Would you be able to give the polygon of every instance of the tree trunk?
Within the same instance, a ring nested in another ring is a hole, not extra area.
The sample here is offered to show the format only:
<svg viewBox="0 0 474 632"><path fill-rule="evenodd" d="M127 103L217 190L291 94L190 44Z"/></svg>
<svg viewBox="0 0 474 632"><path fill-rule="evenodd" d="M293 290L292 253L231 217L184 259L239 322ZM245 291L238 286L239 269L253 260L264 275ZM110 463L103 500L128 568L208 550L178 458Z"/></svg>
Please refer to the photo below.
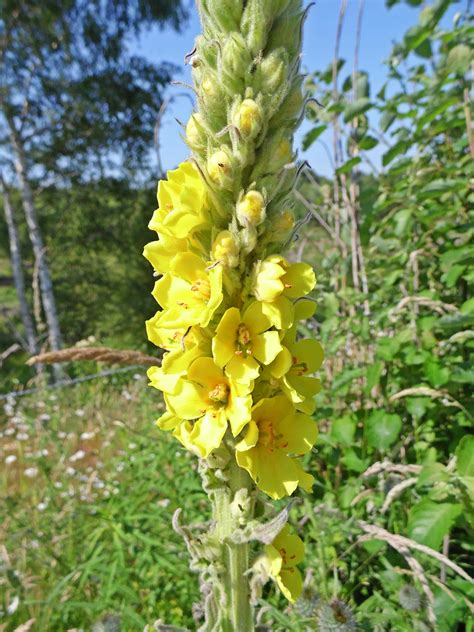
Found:
<svg viewBox="0 0 474 632"><path fill-rule="evenodd" d="M25 286L25 281L22 266L19 235L15 221L13 208L11 202L9 191L0 175L0 188L3 195L3 203L9 239L12 269L14 282L19 303L21 319L24 327L29 355L37 355L38 351L37 338L35 328L26 297Z"/></svg>
<svg viewBox="0 0 474 632"><path fill-rule="evenodd" d="M38 268L42 302L48 329L48 335L51 351L59 350L62 344L62 340L52 282L45 253L45 248L39 226L31 188L28 178L25 151L14 122L11 118L7 117L12 145L15 156L15 166L20 188L29 234Z"/></svg>

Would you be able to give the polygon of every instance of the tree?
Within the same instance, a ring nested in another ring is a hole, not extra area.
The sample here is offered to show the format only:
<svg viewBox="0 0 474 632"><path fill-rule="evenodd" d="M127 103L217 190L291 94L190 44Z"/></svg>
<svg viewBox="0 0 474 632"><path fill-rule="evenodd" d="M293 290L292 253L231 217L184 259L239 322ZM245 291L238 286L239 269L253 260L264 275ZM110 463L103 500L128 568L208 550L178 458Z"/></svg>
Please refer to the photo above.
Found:
<svg viewBox="0 0 474 632"><path fill-rule="evenodd" d="M5 70L1 96L0 141L6 177L16 182L20 190L30 238L39 273L42 303L48 327L50 347L55 350L61 346L61 330L48 260L50 253L46 253L35 201L35 184L59 183L62 187L73 181L83 183L106 174L143 169L142 178L146 178L150 168L144 169L152 142L155 120L162 102L161 93L173 68L165 64L156 67L141 58L129 54L128 45L131 36L156 23L162 26L168 23L177 29L186 15L181 3L169 1L149 2L144 0L94 1L70 0L66 2L51 0L38 4L18 3L6 0L1 21L0 59Z"/></svg>
<svg viewBox="0 0 474 632"><path fill-rule="evenodd" d="M36 331L27 300L25 289L25 282L22 263L21 250L19 235L14 215L14 211L9 190L5 185L2 177L0 175L0 186L3 198L4 213L7 227L10 247L10 252L14 283L18 298L21 318L25 332L27 348L30 355L34 355L38 352Z"/></svg>

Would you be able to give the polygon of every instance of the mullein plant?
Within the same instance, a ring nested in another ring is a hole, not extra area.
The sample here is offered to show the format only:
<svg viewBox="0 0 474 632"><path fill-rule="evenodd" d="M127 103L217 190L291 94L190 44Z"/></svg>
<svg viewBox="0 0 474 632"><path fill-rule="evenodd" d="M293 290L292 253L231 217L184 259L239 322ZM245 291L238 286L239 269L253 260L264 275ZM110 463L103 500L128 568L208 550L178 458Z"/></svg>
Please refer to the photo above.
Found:
<svg viewBox="0 0 474 632"><path fill-rule="evenodd" d="M298 338L298 323L314 314L314 302L308 297L317 283L312 268L304 263L290 263L281 253L295 234L292 193L299 169L291 143L305 105L299 64L304 16L301 0L199 0L202 31L190 56L197 103L184 132L192 156L158 184L158 206L149 225L159 238L145 247L145 254L159 277L152 293L161 308L147 323L148 338L164 351L161 366L149 369L150 384L164 393L166 411L157 422L158 427L173 434L184 447L198 457L203 486L212 504L212 526L203 534L179 525L175 515L175 527L186 539L193 569L200 572L205 621L201 631L250 631L254 629L254 605L266 580L273 579L291 603L300 596L303 581L298 567L304 556L303 542L287 526L288 507L269 520L265 496L277 501L290 496L300 488L310 493L314 477L303 468L300 457L313 449L318 429L311 416L320 382L314 375L324 360L320 342Z"/></svg>

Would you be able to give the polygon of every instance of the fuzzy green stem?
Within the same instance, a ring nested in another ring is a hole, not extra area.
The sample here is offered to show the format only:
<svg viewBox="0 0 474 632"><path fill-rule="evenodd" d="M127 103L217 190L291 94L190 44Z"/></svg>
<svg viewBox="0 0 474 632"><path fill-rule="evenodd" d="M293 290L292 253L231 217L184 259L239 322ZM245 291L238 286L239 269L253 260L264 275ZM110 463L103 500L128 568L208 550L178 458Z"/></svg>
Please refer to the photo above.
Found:
<svg viewBox="0 0 474 632"><path fill-rule="evenodd" d="M215 523L215 535L221 546L221 566L223 595L216 595L216 602L221 612L221 632L252 632L254 628L254 615L250 600L249 578L246 574L249 568L249 543L237 543L231 540L240 526L238 515L232 505L235 493L241 490L250 490L251 482L246 472L238 467L232 467L230 475L229 486L216 490L212 494L213 516ZM247 520L253 512L253 506L245 512Z"/></svg>

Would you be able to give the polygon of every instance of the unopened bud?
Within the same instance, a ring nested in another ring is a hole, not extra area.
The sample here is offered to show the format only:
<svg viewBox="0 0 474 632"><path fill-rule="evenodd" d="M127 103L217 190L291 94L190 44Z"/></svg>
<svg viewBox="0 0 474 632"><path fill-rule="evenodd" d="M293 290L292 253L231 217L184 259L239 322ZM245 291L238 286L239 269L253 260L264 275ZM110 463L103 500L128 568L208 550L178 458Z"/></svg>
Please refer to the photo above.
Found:
<svg viewBox="0 0 474 632"><path fill-rule="evenodd" d="M250 226L256 227L264 221L266 216L265 207L265 201L261 193L255 190L252 190L245 194L241 201L237 205L237 217L240 224L245 227Z"/></svg>
<svg viewBox="0 0 474 632"><path fill-rule="evenodd" d="M216 31L234 31L238 30L242 15L243 5L243 0L206 0L200 4L207 15L207 21L217 23L214 27Z"/></svg>
<svg viewBox="0 0 474 632"><path fill-rule="evenodd" d="M282 212L276 219L273 224L273 228L276 233L280 233L285 234L293 230L295 223L294 215L291 211L287 209Z"/></svg>
<svg viewBox="0 0 474 632"><path fill-rule="evenodd" d="M239 262L239 246L236 239L230 231L226 230L219 233L215 239L212 248L212 256L214 260L222 262L225 266L232 267L236 267Z"/></svg>
<svg viewBox="0 0 474 632"><path fill-rule="evenodd" d="M223 188L230 189L232 188L233 180L233 162L228 152L220 150L210 156L207 162L207 169L209 176L213 182Z"/></svg>
<svg viewBox="0 0 474 632"><path fill-rule="evenodd" d="M282 87L284 87L287 81L288 71L288 57L285 49L278 49L263 59L260 65L260 73L261 89L264 94L274 97L280 93Z"/></svg>
<svg viewBox="0 0 474 632"><path fill-rule="evenodd" d="M252 62L251 56L247 48L245 41L241 35L237 33L232 33L226 40L223 46L220 64L220 76L226 89L234 93L241 93L244 88L249 68Z"/></svg>
<svg viewBox="0 0 474 632"><path fill-rule="evenodd" d="M207 138L203 125L204 121L200 113L196 113L191 115L186 127L186 139L191 149L201 149L206 146Z"/></svg>
<svg viewBox="0 0 474 632"><path fill-rule="evenodd" d="M263 121L263 117L262 108L252 99L245 99L239 107L234 116L233 123L239 130L242 137L246 139L254 139L259 133L262 127Z"/></svg>
<svg viewBox="0 0 474 632"><path fill-rule="evenodd" d="M299 117L303 108L305 100L302 91L303 77L297 77L293 82L289 93L278 110L272 118L271 123L271 128L278 129L283 125L290 127L293 122L294 126L294 119Z"/></svg>

